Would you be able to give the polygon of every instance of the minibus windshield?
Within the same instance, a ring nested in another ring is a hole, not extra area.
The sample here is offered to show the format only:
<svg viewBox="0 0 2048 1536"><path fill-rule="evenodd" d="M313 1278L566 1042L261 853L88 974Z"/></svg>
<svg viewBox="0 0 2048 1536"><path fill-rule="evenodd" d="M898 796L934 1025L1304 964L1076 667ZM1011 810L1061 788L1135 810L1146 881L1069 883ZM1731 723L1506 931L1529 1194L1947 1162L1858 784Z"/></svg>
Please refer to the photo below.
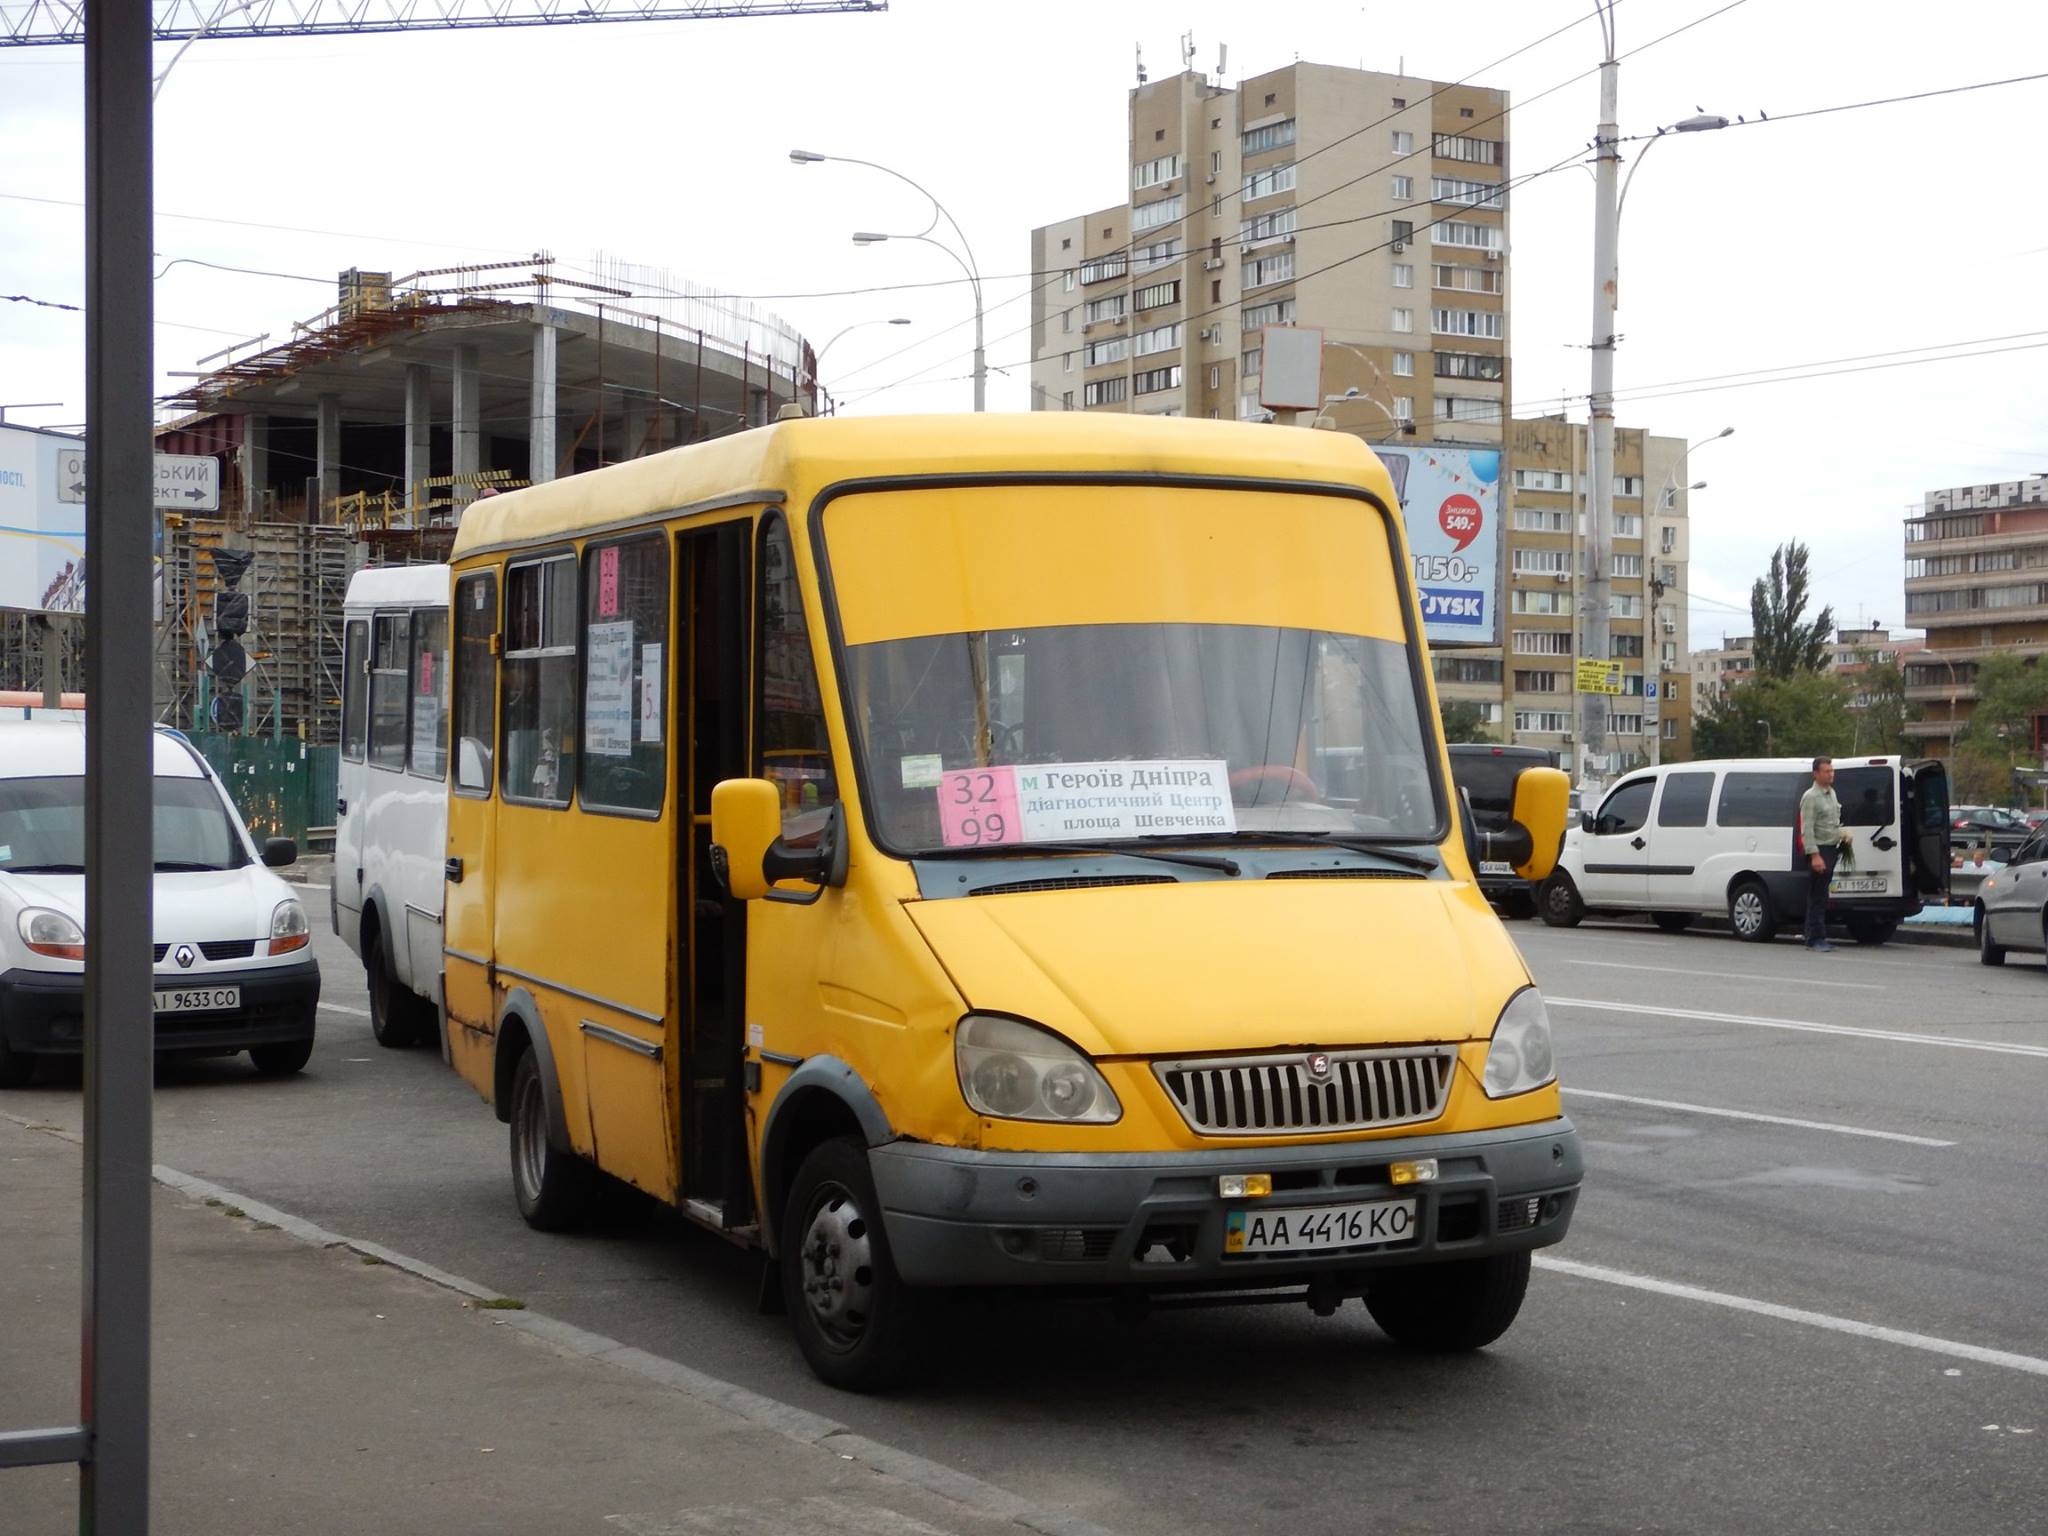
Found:
<svg viewBox="0 0 2048 1536"><path fill-rule="evenodd" d="M1074 624L923 636L848 647L846 658L874 827L884 845L903 853L1033 844L1294 834L1430 840L1439 821L1408 652L1395 642L1316 629L1215 623Z"/></svg>

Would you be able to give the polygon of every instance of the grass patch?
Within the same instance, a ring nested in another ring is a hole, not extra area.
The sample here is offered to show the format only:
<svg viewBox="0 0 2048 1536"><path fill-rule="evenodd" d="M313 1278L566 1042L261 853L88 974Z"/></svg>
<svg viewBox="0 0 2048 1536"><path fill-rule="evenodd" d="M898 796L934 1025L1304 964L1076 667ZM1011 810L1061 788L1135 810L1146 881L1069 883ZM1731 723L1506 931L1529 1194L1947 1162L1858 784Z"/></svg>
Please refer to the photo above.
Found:
<svg viewBox="0 0 2048 1536"><path fill-rule="evenodd" d="M365 1266L381 1266L386 1262L375 1255L364 1254L359 1256L360 1263Z"/></svg>
<svg viewBox="0 0 2048 1536"><path fill-rule="evenodd" d="M246 1218L246 1213L241 1207L230 1205L224 1205L220 1207L228 1217L239 1219Z"/></svg>
<svg viewBox="0 0 2048 1536"><path fill-rule="evenodd" d="M494 1298L476 1301L471 1304L476 1308L483 1310L524 1310L527 1304L521 1300L502 1296Z"/></svg>
<svg viewBox="0 0 2048 1536"><path fill-rule="evenodd" d="M206 1197L203 1202L206 1207L214 1209L219 1209L223 1207L224 1202L217 1198L213 1197Z"/></svg>
<svg viewBox="0 0 2048 1536"><path fill-rule="evenodd" d="M252 1224L252 1230L261 1231L273 1231L279 1229L277 1224L263 1221L254 1221Z"/></svg>

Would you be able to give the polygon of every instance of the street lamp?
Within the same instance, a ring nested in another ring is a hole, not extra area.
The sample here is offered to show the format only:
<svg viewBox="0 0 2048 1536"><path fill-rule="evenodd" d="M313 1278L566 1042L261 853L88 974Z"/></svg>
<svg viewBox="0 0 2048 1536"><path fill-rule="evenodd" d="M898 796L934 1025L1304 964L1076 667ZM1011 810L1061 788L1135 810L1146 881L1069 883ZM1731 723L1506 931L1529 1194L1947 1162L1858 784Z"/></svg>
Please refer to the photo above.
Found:
<svg viewBox="0 0 2048 1536"><path fill-rule="evenodd" d="M1596 130L1596 185L1589 419L1592 436L1587 551L1590 569L1585 588L1584 651L1605 661L1610 649L1611 592L1609 566L1613 530L1614 362L1618 272L1619 187L1618 66L1614 10L1619 0L1594 0L1606 50L1600 69L1600 120ZM1581 774L1589 764L1604 768L1609 700L1602 693L1581 695ZM1663 135L1709 131L1730 126L1727 118L1703 113L1674 125Z"/></svg>
<svg viewBox="0 0 2048 1536"><path fill-rule="evenodd" d="M1767 756L1775 755L1773 732L1771 722L1766 719L1757 719L1754 723L1762 727L1766 737Z"/></svg>
<svg viewBox="0 0 2048 1536"><path fill-rule="evenodd" d="M902 326L912 325L912 321L906 317L897 317L884 320L869 320L854 322L844 327L837 332L813 353L811 379L814 413L816 409L816 398L822 378L822 365L825 355L837 341L854 329L875 325Z"/></svg>
<svg viewBox="0 0 2048 1536"><path fill-rule="evenodd" d="M1335 421L1326 413L1332 404L1354 403L1371 405L1382 413L1401 435L1415 436L1416 426L1413 418L1400 416L1391 408L1353 386L1342 393L1326 395L1323 400L1323 414L1318 415L1313 426L1335 430Z"/></svg>
<svg viewBox="0 0 2048 1536"><path fill-rule="evenodd" d="M868 245L892 239L920 241L935 246L955 258L967 276L973 293L975 332L973 371L974 411L986 411L986 367L984 345L984 311L981 277L967 237L956 219L929 190L901 172L872 161L796 149L788 152L792 164L832 162L857 165L883 172L911 186L930 201L934 213L924 230L915 234L896 234L865 231L854 233L855 244ZM930 237L941 217L950 225L961 246L959 252L943 242Z"/></svg>

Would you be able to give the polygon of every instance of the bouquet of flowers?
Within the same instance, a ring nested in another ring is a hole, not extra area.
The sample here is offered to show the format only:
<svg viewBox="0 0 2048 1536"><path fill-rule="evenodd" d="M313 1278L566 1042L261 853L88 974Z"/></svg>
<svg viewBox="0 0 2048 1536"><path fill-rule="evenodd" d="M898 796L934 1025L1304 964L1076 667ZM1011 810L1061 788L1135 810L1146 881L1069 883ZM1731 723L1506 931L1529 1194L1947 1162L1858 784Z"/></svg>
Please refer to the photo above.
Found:
<svg viewBox="0 0 2048 1536"><path fill-rule="evenodd" d="M1844 828L1840 836L1838 863L1837 867L1841 869L1853 869L1854 859L1854 844L1852 834Z"/></svg>

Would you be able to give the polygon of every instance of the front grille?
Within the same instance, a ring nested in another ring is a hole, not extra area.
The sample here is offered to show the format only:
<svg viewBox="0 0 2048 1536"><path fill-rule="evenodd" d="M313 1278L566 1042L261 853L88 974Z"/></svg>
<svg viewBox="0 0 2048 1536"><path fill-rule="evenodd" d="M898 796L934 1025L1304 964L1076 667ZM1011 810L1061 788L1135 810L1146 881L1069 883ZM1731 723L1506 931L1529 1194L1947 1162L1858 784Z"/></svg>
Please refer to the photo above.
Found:
<svg viewBox="0 0 2048 1536"><path fill-rule="evenodd" d="M1448 1047L1390 1050L1329 1052L1327 1073L1319 1078L1310 1069L1311 1052L1156 1062L1153 1070L1193 1131L1221 1136L1355 1130L1429 1121L1443 1112L1456 1055Z"/></svg>
<svg viewBox="0 0 2048 1536"><path fill-rule="evenodd" d="M198 947L209 961L218 961L249 958L253 955L256 941L251 939L239 940L201 941Z"/></svg>
<svg viewBox="0 0 2048 1536"><path fill-rule="evenodd" d="M1098 1261L1107 1257L1117 1236L1117 1229L1045 1228L1036 1231L1036 1251L1039 1259L1048 1262L1077 1262Z"/></svg>
<svg viewBox="0 0 2048 1536"><path fill-rule="evenodd" d="M1100 887L1176 883L1173 877L1160 875L1122 875L1036 879L981 887L970 892L974 896L1082 889Z"/></svg>
<svg viewBox="0 0 2048 1536"><path fill-rule="evenodd" d="M1541 1213L1542 1197L1505 1199L1499 1202L1497 1213L1497 1230L1502 1233L1526 1229L1537 1225Z"/></svg>
<svg viewBox="0 0 2048 1536"><path fill-rule="evenodd" d="M153 956L155 962L160 963L166 958L170 947L167 943L159 943L154 945Z"/></svg>

